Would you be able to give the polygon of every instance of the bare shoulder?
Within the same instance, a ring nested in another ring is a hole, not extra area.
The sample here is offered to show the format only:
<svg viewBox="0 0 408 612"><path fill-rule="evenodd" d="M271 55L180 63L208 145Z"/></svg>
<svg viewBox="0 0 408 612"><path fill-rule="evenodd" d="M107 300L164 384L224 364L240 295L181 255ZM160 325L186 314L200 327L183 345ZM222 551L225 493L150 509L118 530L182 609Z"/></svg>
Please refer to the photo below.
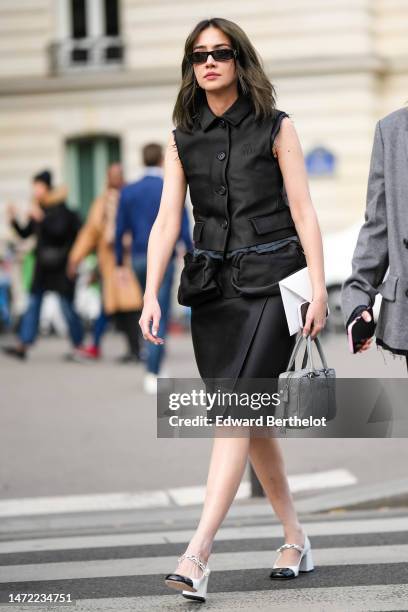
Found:
<svg viewBox="0 0 408 612"><path fill-rule="evenodd" d="M164 158L164 180L163 193L168 194L172 202L176 197L178 204L184 199L187 183L184 167L178 154L176 138L173 130L168 137Z"/></svg>
<svg viewBox="0 0 408 612"><path fill-rule="evenodd" d="M280 129L278 133L277 137L278 139L280 135L284 137L280 139L285 139L285 137L290 137L297 136L297 132L293 121L290 117L284 117L281 122L281 124Z"/></svg>
<svg viewBox="0 0 408 612"><path fill-rule="evenodd" d="M292 119L288 117L284 117L281 122L279 131L277 134L273 144L273 153L276 158L284 152L294 152L300 148L300 144L296 128Z"/></svg>
<svg viewBox="0 0 408 612"><path fill-rule="evenodd" d="M181 161L178 153L177 144L174 132L174 129L170 133L167 143L166 148L165 163L183 169Z"/></svg>

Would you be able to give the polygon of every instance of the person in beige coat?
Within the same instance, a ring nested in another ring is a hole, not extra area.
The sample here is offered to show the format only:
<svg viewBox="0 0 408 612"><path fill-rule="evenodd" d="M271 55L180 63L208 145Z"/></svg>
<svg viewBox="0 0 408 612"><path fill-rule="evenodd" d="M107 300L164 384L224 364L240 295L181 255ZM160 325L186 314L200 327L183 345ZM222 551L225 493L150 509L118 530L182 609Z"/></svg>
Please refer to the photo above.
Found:
<svg viewBox="0 0 408 612"><path fill-rule="evenodd" d="M85 224L81 230L69 254L68 267L69 276L74 276L80 263L89 253L96 251L102 282L102 300L103 306L101 314L95 323L93 344L82 349L81 354L84 358L98 358L100 354L100 339L110 317L114 314L118 324L127 337L129 348L129 353L120 359L123 361L138 361L140 357L139 351L140 341L140 330L138 322L142 305L142 292L139 284L130 266L126 266L126 278L119 283L115 271L114 241L116 213L120 191L124 184L121 164L115 163L108 168L106 188L102 194L94 200L90 210Z"/></svg>

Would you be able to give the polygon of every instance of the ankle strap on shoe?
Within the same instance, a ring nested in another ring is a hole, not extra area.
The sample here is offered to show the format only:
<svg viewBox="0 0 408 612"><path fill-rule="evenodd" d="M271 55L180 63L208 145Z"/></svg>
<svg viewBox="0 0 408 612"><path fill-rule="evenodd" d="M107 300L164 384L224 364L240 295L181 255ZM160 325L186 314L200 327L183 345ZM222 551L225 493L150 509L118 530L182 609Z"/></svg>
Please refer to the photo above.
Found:
<svg viewBox="0 0 408 612"><path fill-rule="evenodd" d="M209 575L210 571L208 567L203 561L199 559L199 557L193 554L189 554L185 553L179 557L178 560L179 564L183 559L188 559L192 561L203 571L204 575Z"/></svg>
<svg viewBox="0 0 408 612"><path fill-rule="evenodd" d="M276 548L276 552L280 552L285 549L289 549L293 548L297 550L301 553L303 552L303 547L297 544L292 544L286 543L282 545L277 549Z"/></svg>

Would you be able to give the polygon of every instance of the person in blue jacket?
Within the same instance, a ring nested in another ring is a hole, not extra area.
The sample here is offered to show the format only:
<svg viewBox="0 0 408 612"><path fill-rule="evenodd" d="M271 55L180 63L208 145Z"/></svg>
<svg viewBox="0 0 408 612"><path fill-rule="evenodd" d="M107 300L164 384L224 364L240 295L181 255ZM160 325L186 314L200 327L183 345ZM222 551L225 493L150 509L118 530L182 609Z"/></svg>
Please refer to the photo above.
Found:
<svg viewBox="0 0 408 612"><path fill-rule="evenodd" d="M130 232L132 239L132 263L134 271L144 292L146 283L147 259L147 249L150 232L159 210L163 186L163 150L161 144L149 143L144 146L142 151L144 167L144 173L141 179L124 187L120 197L116 222L115 251L119 279L123 270L123 236L126 232ZM161 338L166 335L170 315L171 303L171 292L175 268L176 248L173 253L165 273L158 297L159 304L161 309L161 319L158 333ZM146 392L153 393L157 391L157 378L165 352L164 345L157 345L147 342L147 370L144 382L144 388ZM179 240L184 243L186 250L191 250L193 245L190 233L190 225L187 211L184 207Z"/></svg>

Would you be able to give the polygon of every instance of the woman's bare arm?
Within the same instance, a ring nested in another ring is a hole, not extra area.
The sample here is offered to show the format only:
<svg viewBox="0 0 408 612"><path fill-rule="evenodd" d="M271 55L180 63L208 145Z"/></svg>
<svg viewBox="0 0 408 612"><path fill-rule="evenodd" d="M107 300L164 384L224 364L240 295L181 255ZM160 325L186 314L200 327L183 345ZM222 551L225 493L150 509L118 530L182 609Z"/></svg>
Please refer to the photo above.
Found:
<svg viewBox="0 0 408 612"><path fill-rule="evenodd" d="M160 316L157 300L157 295L173 250L180 234L182 215L186 194L187 184L183 168L179 158L173 133L171 133L166 148L164 160L164 182L159 211L149 237L147 257L147 271L146 286L144 296L144 307L140 321L144 337L156 344L163 340L156 337ZM153 319L152 331L153 337L149 329L149 323Z"/></svg>
<svg viewBox="0 0 408 612"><path fill-rule="evenodd" d="M283 118L280 130L274 142L274 154L277 158L283 177L292 217L294 221L305 254L311 281L313 293L313 301L308 310L306 324L304 328L304 333L309 334L313 322L313 338L324 325L327 297L327 291L325 285L322 238L316 213L311 199L303 153L295 127L289 118Z"/></svg>

